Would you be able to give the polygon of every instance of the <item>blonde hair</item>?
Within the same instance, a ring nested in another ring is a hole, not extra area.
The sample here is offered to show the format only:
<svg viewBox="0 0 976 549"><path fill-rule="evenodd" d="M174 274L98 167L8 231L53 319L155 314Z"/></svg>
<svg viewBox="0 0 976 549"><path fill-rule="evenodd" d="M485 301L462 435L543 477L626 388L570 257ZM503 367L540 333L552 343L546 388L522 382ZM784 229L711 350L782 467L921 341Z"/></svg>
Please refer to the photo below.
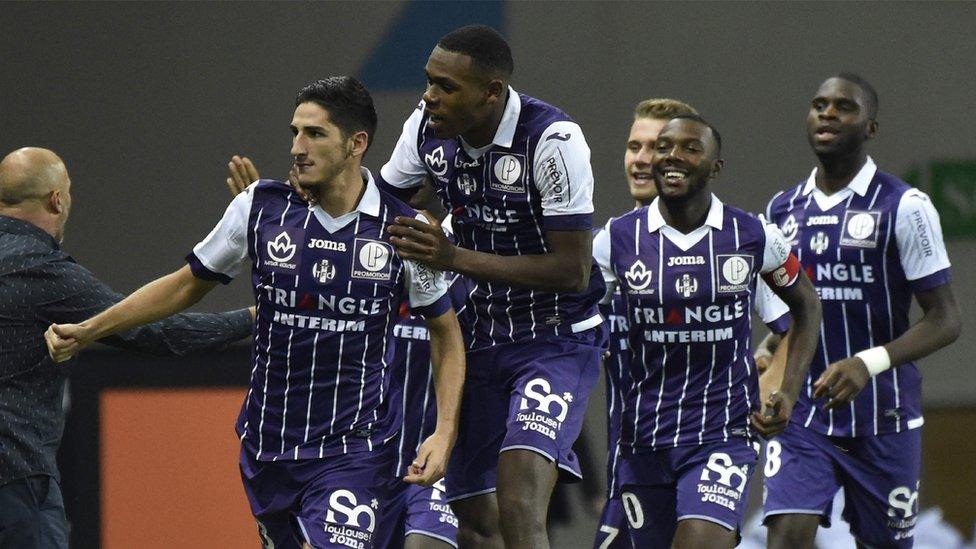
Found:
<svg viewBox="0 0 976 549"><path fill-rule="evenodd" d="M677 116L688 115L699 115L699 113L695 108L688 104L678 100L666 98L654 98L642 101L635 107L634 118L637 119L646 118L664 120L669 120Z"/></svg>

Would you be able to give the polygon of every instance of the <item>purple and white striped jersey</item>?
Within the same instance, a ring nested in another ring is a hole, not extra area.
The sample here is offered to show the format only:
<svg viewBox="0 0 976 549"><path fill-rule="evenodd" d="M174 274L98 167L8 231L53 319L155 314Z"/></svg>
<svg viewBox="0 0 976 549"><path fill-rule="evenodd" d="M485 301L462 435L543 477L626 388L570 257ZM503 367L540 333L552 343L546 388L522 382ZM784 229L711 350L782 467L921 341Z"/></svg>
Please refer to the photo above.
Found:
<svg viewBox="0 0 976 549"><path fill-rule="evenodd" d="M259 180L234 199L215 229L186 257L195 276L228 282L250 257L257 314L254 330L253 364L250 387L236 427L243 445L259 460L316 458L369 450L395 436L400 426L400 407L390 397L393 326L401 303L407 297L417 313L437 317L450 308L445 277L421 265L400 259L388 241L387 227L395 216L418 216L414 210L378 189L367 170L363 170L366 189L355 211L334 218L318 206L307 206L285 182Z"/></svg>
<svg viewBox="0 0 976 549"><path fill-rule="evenodd" d="M622 295L618 287L613 293L610 301L599 304L599 309L608 328L609 334L608 353L604 361L607 409L608 454L607 459L608 498L615 497L616 482L615 483L621 420L623 404L631 382L630 369L629 325Z"/></svg>
<svg viewBox="0 0 976 549"><path fill-rule="evenodd" d="M452 213L457 245L473 250L502 255L526 255L548 253L545 230L589 230L592 225L593 177L589 162L590 152L579 126L559 109L509 89L505 112L491 144L476 150L459 138L438 139L428 127L423 102L405 123L402 134L391 157L381 170L381 181L399 190L420 186L428 176L446 208ZM475 281L467 300L469 305L459 318L469 350L544 336L580 332L598 325L601 320L595 305L605 292L596 265L592 266L589 289L577 294L521 289L494 283Z"/></svg>
<svg viewBox="0 0 976 549"><path fill-rule="evenodd" d="M815 169L806 181L774 196L766 210L770 220L780 226L821 298L823 313L819 346L811 364L808 378L794 410L793 421L822 433L837 436L862 436L896 432L922 426L921 376L914 362L898 365L874 377L849 406L826 411L812 400L812 384L829 364L854 355L861 350L888 343L909 328L909 311L913 293L934 288L950 282L949 261L943 240L938 214L926 194L879 170L870 158L846 188L828 196L816 188Z"/></svg>
<svg viewBox="0 0 976 549"><path fill-rule="evenodd" d="M396 475L402 478L407 472L407 468L415 458L420 446L435 430L437 418L435 390L430 351L430 336L424 319L413 314L406 303L402 303L393 331L395 350L391 366L394 377L393 398L402 406L402 418ZM458 314L462 314L465 300L470 286L468 279L459 275L447 275L451 278L449 296Z"/></svg>
<svg viewBox="0 0 976 549"><path fill-rule="evenodd" d="M594 255L610 288L619 286L629 326L631 384L622 407L620 445L638 449L654 449L703 444L751 435L748 414L758 407L758 378L751 351L751 309L755 307L764 321L782 330L787 309L780 299L771 299L772 292L758 284L758 275L777 271L789 258L789 248L778 229L745 212L723 204L714 196L704 225L686 235L665 224L658 201L610 221L594 242Z"/></svg>

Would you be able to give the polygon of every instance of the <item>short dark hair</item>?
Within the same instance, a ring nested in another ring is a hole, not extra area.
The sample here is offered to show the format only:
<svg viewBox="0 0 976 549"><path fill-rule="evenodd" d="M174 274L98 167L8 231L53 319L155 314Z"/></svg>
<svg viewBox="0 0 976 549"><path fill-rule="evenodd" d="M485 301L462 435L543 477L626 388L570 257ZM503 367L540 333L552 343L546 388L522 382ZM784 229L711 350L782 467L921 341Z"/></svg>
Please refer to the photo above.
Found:
<svg viewBox="0 0 976 549"><path fill-rule="evenodd" d="M868 109L868 115L869 119L873 120L877 117L879 104L876 90L868 81L856 73L848 72L841 72L833 77L842 79L852 83L860 87L867 97L869 102Z"/></svg>
<svg viewBox="0 0 976 549"><path fill-rule="evenodd" d="M671 119L672 121L682 119L691 120L699 123L709 128L715 140L717 147L717 156L720 156L722 147L722 140L719 131L710 123L697 114L679 114Z"/></svg>
<svg viewBox="0 0 976 549"><path fill-rule="evenodd" d="M367 151L377 128L377 116L373 100L367 88L355 78L348 76L330 76L313 82L302 88L296 99L296 106L308 102L312 102L327 110L331 120L343 133L346 138L357 132L362 131L367 132Z"/></svg>
<svg viewBox="0 0 976 549"><path fill-rule="evenodd" d="M469 25L453 30L438 41L437 46L444 50L469 56L476 67L490 74L496 74L508 79L514 71L514 63L510 47L503 37L493 28L483 25Z"/></svg>

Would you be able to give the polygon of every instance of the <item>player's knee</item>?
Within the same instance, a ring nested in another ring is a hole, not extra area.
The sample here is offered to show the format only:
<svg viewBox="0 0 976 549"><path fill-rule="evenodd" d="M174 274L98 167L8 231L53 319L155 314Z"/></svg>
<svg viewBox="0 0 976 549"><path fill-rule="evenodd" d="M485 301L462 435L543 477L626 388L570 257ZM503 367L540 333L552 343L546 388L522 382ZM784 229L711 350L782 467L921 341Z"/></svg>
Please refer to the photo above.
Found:
<svg viewBox="0 0 976 549"><path fill-rule="evenodd" d="M499 511L499 519L502 529L509 528L517 528L521 531L544 531L546 524L546 506L538 502L529 494L516 492L498 495Z"/></svg>
<svg viewBox="0 0 976 549"><path fill-rule="evenodd" d="M498 534L498 521L497 512L483 505L474 505L470 502L452 502L452 508L459 522L459 528L458 532L459 540L467 540L471 544L479 544L491 539Z"/></svg>

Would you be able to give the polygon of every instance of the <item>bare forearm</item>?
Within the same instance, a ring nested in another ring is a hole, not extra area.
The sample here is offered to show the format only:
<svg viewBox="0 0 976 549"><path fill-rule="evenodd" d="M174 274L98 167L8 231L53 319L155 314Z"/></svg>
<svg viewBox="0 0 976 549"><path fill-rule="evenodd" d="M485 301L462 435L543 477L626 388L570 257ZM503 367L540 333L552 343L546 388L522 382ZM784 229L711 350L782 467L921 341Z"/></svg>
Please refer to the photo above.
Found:
<svg viewBox="0 0 976 549"><path fill-rule="evenodd" d="M505 256L475 251L458 247L454 259L454 271L476 279L517 287L554 292L579 292L585 290L588 279L589 271L580 269L576 262L565 261L554 253L532 255L512 256Z"/></svg>
<svg viewBox="0 0 976 549"><path fill-rule="evenodd" d="M786 364L781 385L781 390L793 398L797 397L808 372L809 365L817 348L822 314L820 303L815 294L812 285L806 277L802 277L798 283L809 287L809 291L797 292L797 298L793 303L788 302L790 306L793 323L789 333L789 343L787 351Z"/></svg>
<svg viewBox="0 0 976 549"><path fill-rule="evenodd" d="M100 339L107 336L168 317L189 307L197 302L213 287L211 283L197 282L186 266L181 270L152 281L136 291L122 301L96 316L82 323L85 328L91 330L92 339Z"/></svg>
<svg viewBox="0 0 976 549"><path fill-rule="evenodd" d="M448 327L436 327L432 322L431 327L431 357L437 406L437 430L443 433L456 436L459 418L461 397L465 374L465 359L460 337L460 329L455 330ZM457 326L456 319L452 318L455 327Z"/></svg>
<svg viewBox="0 0 976 549"><path fill-rule="evenodd" d="M960 322L957 314L945 313L937 314L933 311L925 314L922 319L897 338L884 345L889 355L892 367L923 358L952 343L958 338L960 331Z"/></svg>

